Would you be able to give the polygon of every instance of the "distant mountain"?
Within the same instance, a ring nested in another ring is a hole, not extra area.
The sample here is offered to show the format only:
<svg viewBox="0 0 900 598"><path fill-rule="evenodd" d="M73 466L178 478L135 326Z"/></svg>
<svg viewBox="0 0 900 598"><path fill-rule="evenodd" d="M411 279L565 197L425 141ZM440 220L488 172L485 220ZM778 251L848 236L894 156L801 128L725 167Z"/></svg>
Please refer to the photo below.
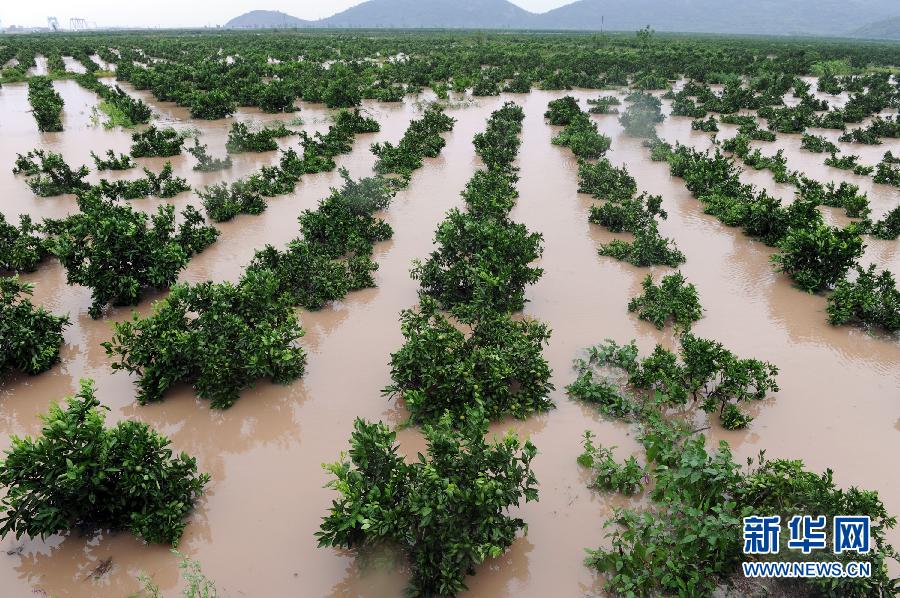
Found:
<svg viewBox="0 0 900 598"><path fill-rule="evenodd" d="M665 31L758 34L845 35L851 30L876 20L896 15L898 0L616 0L580 0L540 15L542 27L550 29L599 29L602 17L604 29L614 31L632 31L649 24L654 30Z"/></svg>
<svg viewBox="0 0 900 598"><path fill-rule="evenodd" d="M900 16L886 19L868 24L852 31L851 35L855 37L874 39L885 39L900 40Z"/></svg>
<svg viewBox="0 0 900 598"><path fill-rule="evenodd" d="M283 28L306 27L310 26L312 22L297 18L279 11L259 10L254 10L241 15L230 20L225 24L225 28Z"/></svg>
<svg viewBox="0 0 900 598"><path fill-rule="evenodd" d="M229 21L225 27L242 28L291 27L523 29L632 31L647 25L658 31L792 35L822 35L845 36L867 27L887 27L886 31L896 31L895 19L898 9L898 0L701 0L580 0L542 14L531 13L505 0L369 0L333 16L315 21L304 21L276 11L252 11Z"/></svg>
<svg viewBox="0 0 900 598"><path fill-rule="evenodd" d="M505 0L370 0L318 22L317 26L341 28L364 27L422 28L458 28L523 29L532 27L537 16Z"/></svg>

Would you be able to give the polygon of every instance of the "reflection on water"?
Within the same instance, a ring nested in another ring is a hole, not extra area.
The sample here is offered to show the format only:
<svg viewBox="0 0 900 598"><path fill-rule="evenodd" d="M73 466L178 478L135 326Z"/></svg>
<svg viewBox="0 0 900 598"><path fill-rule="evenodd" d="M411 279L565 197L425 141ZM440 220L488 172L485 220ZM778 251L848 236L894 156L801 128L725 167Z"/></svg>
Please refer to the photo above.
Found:
<svg viewBox="0 0 900 598"><path fill-rule="evenodd" d="M171 437L176 448L197 456L201 468L214 476L205 497L186 530L181 549L199 561L223 594L255 596L399 596L407 576L399 561L361 567L348 552L316 549L314 534L334 495L320 466L345 450L355 416L401 424L407 413L379 393L389 381L388 356L402 344L397 313L416 303L417 284L408 277L411 261L430 252L434 230L448 209L462 205L459 193L479 163L470 141L492 111L509 98L525 105L519 201L511 217L544 235L543 278L527 291L526 315L548 322L554 331L545 353L553 371L555 411L524 421L507 420L491 426L496 434L511 428L531 437L540 452L533 465L540 484L540 500L517 509L530 528L501 559L485 563L469 581L469 596L572 596L598 592L601 584L583 565L584 548L603 544L603 524L614 507L628 505L630 499L593 493L576 461L583 431L588 428L622 457L639 452L632 430L567 399L563 389L573 378L570 361L579 351L608 337L622 343L635 338L642 351L676 344L670 330L660 331L628 314L626 306L648 271L659 277L667 268L639 269L596 254L596 245L617 236L586 222L591 199L577 192L577 165L567 150L550 144L555 129L542 120L547 102L563 92L539 92L478 99L475 106L450 110L458 122L440 158L427 161L382 216L395 228L394 239L375 248L378 288L351 293L344 301L316 313L300 312L309 360L305 378L285 387L262 382L246 392L230 411L214 412L185 385L171 392L162 404L137 406L131 378L113 373L99 343L111 337L111 321L130 318L131 308L111 310L100 322L88 318L89 289L65 285L65 271L54 262L25 277L36 284L35 301L72 317L60 365L42 376L9 378L0 390L0 447L9 446L7 434L37 434L47 404L75 391L80 377L94 377L110 423L126 417L146 421ZM768 456L802 458L814 471L833 467L837 483L879 489L891 512L900 513L900 479L885 475L884 457L900 451L900 343L850 328L832 328L825 322L825 299L794 290L786 277L771 272L769 248L710 218L665 164L651 162L640 142L624 137L615 115L592 117L613 140L610 161L627 166L641 190L661 195L669 218L660 226L663 235L675 238L688 259L681 270L698 288L705 311L695 333L719 340L739 355L759 357L780 366L778 397L751 407L755 420L747 432L728 432L713 422L710 436L731 442L738 462L766 447ZM83 536L1 542L0 584L12 597L40 590L55 596L123 596L137 589L136 573L147 570L168 595L178 595L177 560L165 547L143 545L128 534ZM66 132L39 134L30 115L24 84L5 85L0 91L0 211L14 220L20 212L57 218L75 210L73 197L36 198L10 170L16 154L40 145L63 153L69 164L91 164L90 150L128 152L130 133L91 125L90 116L98 98L69 80L54 83L66 101ZM292 194L270 199L265 213L215 225L223 232L217 243L192 260L180 280L236 280L256 250L268 243L281 247L298 234L297 216L326 196L341 179L335 171L304 177ZM868 193L876 217L898 204L898 191L820 164L824 156L799 150L799 135L780 135L767 152L783 146L790 166L821 180L850 178ZM413 104L366 106L382 124L381 133L358 136L352 153L337 159L356 177L370 175L374 160L367 147L375 141L398 141L415 111ZM149 102L163 123L198 128L211 153L222 155L232 119L188 123L186 109L155 101L148 92L127 90ZM274 153L238 155L231 171L195 174L190 155L172 157L174 170L195 188L245 175L278 158ZM304 118L303 131L326 130L328 110L306 103L297 115L268 115L242 108L235 118L265 121ZM675 117L660 125L659 136L707 148L709 136L690 130L690 119ZM900 274L898 244L869 240L865 259ZM401 451L411 458L425 446L418 429L403 429L398 435ZM900 144L889 140L876 148L841 145L870 163ZM773 184L770 172L749 173L747 179L790 201L793 190ZM199 200L192 191L169 200L178 210ZM146 315L162 294L146 298L135 310ZM166 159L142 159L137 162L158 172ZM137 209L154 210L160 199L134 201ZM111 557L109 569L96 580L91 573ZM132 178L140 175L132 171L103 176ZM600 92L575 91L581 101ZM295 137L279 140L282 147L298 143Z"/></svg>

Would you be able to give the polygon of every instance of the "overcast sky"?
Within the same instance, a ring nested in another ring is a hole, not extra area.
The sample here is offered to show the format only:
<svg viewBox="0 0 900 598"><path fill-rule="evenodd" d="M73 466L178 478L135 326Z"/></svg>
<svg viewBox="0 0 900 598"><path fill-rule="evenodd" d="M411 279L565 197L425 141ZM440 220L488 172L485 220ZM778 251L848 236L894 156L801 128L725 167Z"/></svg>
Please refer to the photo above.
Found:
<svg viewBox="0 0 900 598"><path fill-rule="evenodd" d="M316 19L328 16L362 2L362 0L220 0L216 2L161 0L138 2L134 0L35 0L31 1L13 0L0 0L0 22L4 28L11 25L34 26L46 26L48 15L57 17L62 27L67 28L71 17L85 18L91 26L95 23L99 26L136 26L145 27L212 26L222 24L234 17L254 9L278 10L299 18ZM515 4L534 12L543 12L572 2L574 0L511 0Z"/></svg>

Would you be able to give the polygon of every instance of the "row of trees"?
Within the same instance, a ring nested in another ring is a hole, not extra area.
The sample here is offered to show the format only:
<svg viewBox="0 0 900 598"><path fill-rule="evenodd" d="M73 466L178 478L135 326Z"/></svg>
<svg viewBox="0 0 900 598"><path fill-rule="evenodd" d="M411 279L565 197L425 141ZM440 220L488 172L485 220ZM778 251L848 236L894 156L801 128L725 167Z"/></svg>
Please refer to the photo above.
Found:
<svg viewBox="0 0 900 598"><path fill-rule="evenodd" d="M312 136L305 132L300 132L301 155L292 148L283 151L277 166L264 166L257 172L244 179L205 187L199 194L209 217L216 221L227 221L240 214L258 214L265 210L266 205L263 198L292 192L303 175L333 170L336 166L335 158L339 155L351 152L356 135L380 131L380 126L374 118L364 116L359 110L347 111L342 110L335 115L333 123L325 134L317 132ZM265 129L253 133L242 123L235 123L229 136L228 151L265 151L278 148L273 138L288 130L282 125L281 130ZM204 170L215 170L230 166L230 159L213 159L206 154L205 147L195 142L195 148L188 150L198 158L197 168Z"/></svg>
<svg viewBox="0 0 900 598"><path fill-rule="evenodd" d="M508 414L521 417L553 407L548 398L550 370L540 351L550 332L541 322L511 320L510 313L524 304L524 287L541 275L527 264L540 254L539 238L507 219L516 199L517 170L514 166L524 114L521 108L509 102L492 114L485 131L475 136L474 145L486 168L475 173L463 193L467 211L452 210L437 232L437 248L426 262L416 262L412 275L421 281L420 306L400 313L405 345L391 357L392 384L384 391L402 397L413 422L423 424L428 453L408 464L398 452L395 433L382 424L356 420L349 456L327 467L335 479L328 485L340 493L317 533L320 546L360 548L391 541L407 554L413 572L407 592L414 596L454 595L466 589L465 578L487 559L503 555L526 523L508 512L523 500L537 500L537 481L530 467L537 448L511 433L491 443L484 440L489 420Z"/></svg>
<svg viewBox="0 0 900 598"><path fill-rule="evenodd" d="M64 102L61 96L55 90L51 79L47 77L36 77L29 78L28 87L28 99L31 106L33 115L41 132L58 132L63 130L61 116Z"/></svg>
<svg viewBox="0 0 900 598"><path fill-rule="evenodd" d="M607 136L603 151L592 155L579 153L572 146L573 151L579 158L579 192L590 194L603 204L591 206L589 220L614 232L627 232L635 235L632 242L616 239L599 247L598 253L642 267L654 265L678 266L686 260L673 241L662 237L658 229L658 219L664 219L668 216L661 206L661 197L637 193L637 185L625 167L616 168L603 155L611 146ZM649 135L660 120L659 102L655 97L642 93L629 96L630 106L619 119L629 133L638 136ZM545 116L551 124L573 123L582 120L590 121L589 115L581 110L576 100L569 96L550 102ZM585 158L597 158L594 162Z"/></svg>
<svg viewBox="0 0 900 598"><path fill-rule="evenodd" d="M729 79L721 93L716 93L700 81L691 80L677 93L669 91L666 95L673 100L672 114L700 119L712 111L729 116L742 109L756 110L758 115L767 120L769 130L785 133L803 133L809 126L844 130L847 124L856 123L898 103L897 90L888 73L869 73L853 79L853 92L843 108L830 110L827 101L815 98L810 91L810 85L801 79L785 75L758 79L746 85L738 78ZM880 143L880 137L897 137L897 127L895 119L876 116L871 125L845 132L840 140L867 143ZM796 105L784 106L783 95L792 89L795 98L801 100Z"/></svg>
<svg viewBox="0 0 900 598"><path fill-rule="evenodd" d="M654 151L657 157L668 160L671 174L683 178L687 187L704 205L704 211L719 218L725 225L741 227L746 233L780 249L772 258L776 269L789 275L801 290L813 293L828 291L843 281L862 255L865 246L860 235L866 230L888 228L889 222L850 224L842 228L826 225L816 206L823 204L859 206L858 189L851 185L826 186L801 176L798 199L784 207L780 200L739 181L740 169L717 149L711 154L680 145L673 149L656 140ZM873 294L870 285L863 285L858 288L872 302L881 302L884 309L862 310L858 302L853 304L855 316L842 319L892 329L891 317L872 319L873 314L897 311L891 293ZM828 298L832 303L849 295L842 294Z"/></svg>
<svg viewBox="0 0 900 598"><path fill-rule="evenodd" d="M423 158L428 157L433 158L438 156L446 142L440 134L452 130L454 119L444 113L439 104L433 104L426 109L422 118L412 121L401 139L396 145L389 142L375 143L370 147L372 152L377 158L374 171L381 176L396 175L398 185L404 186L408 183L412 173L423 165Z"/></svg>
<svg viewBox="0 0 900 598"><path fill-rule="evenodd" d="M200 397L209 399L214 408L227 408L237 400L241 391L264 377L283 384L303 375L306 355L296 343L303 333L292 308L299 306L314 310L345 296L350 291L375 285L373 274L377 267L371 257L375 243L391 238L393 229L373 214L387 208L396 190L382 176L354 181L342 169L343 187L337 188L314 210L305 210L299 218L301 236L291 241L283 251L269 245L257 252L238 283L176 284L168 298L158 304L151 316L117 324L112 341L104 345L109 356L116 359L114 367L138 375L139 402L160 401L171 386L181 381L192 382ZM360 117L347 112L324 138L354 134L348 120Z"/></svg>
<svg viewBox="0 0 900 598"><path fill-rule="evenodd" d="M833 89L829 82L856 94L863 92L873 75L836 78L821 65L840 64L843 73L871 65L893 65L898 61L895 48L841 43L811 47L792 40L731 39L727 40L665 39L649 45L634 36L476 35L467 32L440 36L381 34L374 36L347 36L340 39L273 34L262 45L254 35L208 33L193 36L91 36L43 38L20 36L4 50L4 56L20 58L23 64L33 63L34 53L75 55L91 71L98 67L88 57L96 52L117 64L117 77L151 91L161 100L171 100L190 108L197 117L222 117L237 105L256 106L268 111L292 110L296 97L311 102L322 101L333 107L357 105L364 97L393 102L428 85L437 91L473 89L476 94L496 94L502 89L523 93L533 87L555 89L632 85L640 89L662 89L682 75L699 83L723 83L737 89L743 86L754 93L728 90L719 111L735 111L733 104L771 88L781 95L793 86L797 76L812 73L823 75L824 86Z"/></svg>

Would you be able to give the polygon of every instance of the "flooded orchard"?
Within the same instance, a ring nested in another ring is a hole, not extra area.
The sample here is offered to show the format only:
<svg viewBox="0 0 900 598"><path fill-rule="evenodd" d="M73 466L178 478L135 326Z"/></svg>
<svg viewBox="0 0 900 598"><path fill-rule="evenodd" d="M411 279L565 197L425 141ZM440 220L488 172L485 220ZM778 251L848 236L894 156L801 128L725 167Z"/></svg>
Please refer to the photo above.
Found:
<svg viewBox="0 0 900 598"><path fill-rule="evenodd" d="M583 349L609 338L623 344L635 338L643 355L657 345L678 346L671 329L659 330L626 310L648 272L657 277L671 268L639 268L597 254L597 244L629 235L610 233L586 220L593 198L578 192L577 162L568 149L550 144L559 129L544 121L548 101L571 94L583 103L597 91L569 92L534 91L451 103L446 112L458 120L439 158L428 159L380 216L395 229L393 240L375 244L376 288L356 291L316 312L298 310L309 360L304 377L289 385L258 383L226 411L213 410L186 384L169 393L164 402L138 406L133 377L113 370L100 343L111 339L113 322L128 319L133 308L112 308L96 321L89 317L90 289L66 284L66 271L55 259L24 279L35 284L34 302L71 318L59 365L39 376L16 375L0 389L0 445L10 447L9 435L36 435L50 403L77 392L80 378L95 379L99 401L109 407L108 423L129 419L144 421L172 439L173 448L197 457L199 470L212 474L205 494L190 517L178 550L197 561L224 596L400 596L406 583L406 564L389 550L358 560L353 552L318 548L314 535L336 496L321 465L338 459L358 417L398 427L409 418L405 407L380 393L391 382L389 358L403 343L397 314L417 304L418 283L410 277L411 264L432 252L434 231L449 209L463 205L460 193L480 163L471 142L492 112L509 99L524 107L518 202L510 218L543 235L542 278L527 289L524 315L546 322L553 331L544 355L552 368L556 409L523 421L507 419L490 426L498 435L511 428L532 440L540 452L533 462L540 498L515 509L529 527L504 556L486 562L468 579L466 596L603 596L603 581L583 565L584 549L601 546L612 509L640 501L589 489L589 473L576 463L583 431L590 430L619 457L640 453L632 426L611 421L565 395L565 386L574 380L572 361ZM812 472L832 468L837 486L877 489L889 513L900 513L900 478L895 461L900 449L900 341L894 336L827 324L825 297L800 292L786 275L773 272L769 257L775 250L710 217L664 162L652 162L640 140L624 136L616 115L590 115L613 144L607 156L614 165L626 165L641 191L661 195L668 218L659 224L663 236L674 238L688 260L679 269L697 288L705 312L692 331L723 343L738 355L757 357L777 365L779 392L749 408L755 420L747 430L727 431L711 417L710 445L727 439L739 464L764 449L768 458L802 459ZM165 546L146 544L127 533L72 534L36 539L6 535L1 544L0 586L6 596L124 596L139 590L138 573L149 574L167 597L179 593L178 558ZM91 164L90 150L128 152L131 132L98 126L92 116L99 99L72 80L53 83L65 101L63 133L38 133L30 116L26 84L4 84L0 93L0 210L12 222L21 214L58 218L78 210L73 196L38 198L9 170L17 155L37 146L62 153L69 165ZM268 243L280 248L298 235L297 215L316 206L342 179L337 171L304 176L293 193L269 199L266 212L216 224L221 237L182 270L180 281L236 281L256 252ZM300 113L275 115L240 108L233 118L215 121L191 120L188 111L122 84L154 109L158 123L197 131L213 155L222 155L232 120L289 121L299 114L305 131L326 131L331 113L321 104L300 103ZM899 189L823 165L821 155L800 150L800 135L779 134L775 142L754 142L768 155L783 147L789 165L820 181L849 180L868 194L875 220L900 204ZM369 145L399 139L427 95L394 104L366 101L362 106L382 124L380 133L357 135L352 152L335 160L354 177L370 176L375 160ZM157 172L168 159L194 189L243 176L277 160L277 152L236 154L231 170L198 174L190 157L138 159L139 164ZM669 117L656 128L660 139L709 149L710 135L692 130L690 117ZM900 276L899 243L867 237L862 265L873 263ZM746 169L742 179L790 202L794 188L773 181L770 171ZM400 450L410 460L425 447L419 427L399 427ZM129 204L148 213L162 202L200 205L193 190L171 200L139 199ZM900 153L900 140L886 138L881 146L850 147L870 163L886 150ZM135 311L146 316L161 293L143 299ZM829 222L846 223L841 210L822 207ZM887 540L900 545L900 531L893 529ZM294 137L278 140L282 148L297 144ZM737 128L722 124L723 139ZM837 132L815 131L837 142ZM133 171L105 177L134 178Z"/></svg>

